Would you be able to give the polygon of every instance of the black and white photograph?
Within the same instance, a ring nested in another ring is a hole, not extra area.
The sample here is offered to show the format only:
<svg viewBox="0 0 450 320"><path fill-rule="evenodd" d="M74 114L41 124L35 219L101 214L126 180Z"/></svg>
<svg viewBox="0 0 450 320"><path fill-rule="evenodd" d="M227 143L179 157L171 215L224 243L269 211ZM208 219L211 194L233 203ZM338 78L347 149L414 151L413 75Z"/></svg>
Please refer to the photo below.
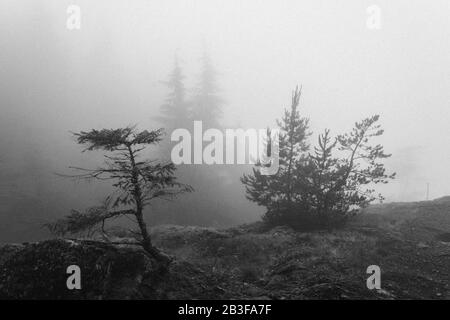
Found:
<svg viewBox="0 0 450 320"><path fill-rule="evenodd" d="M186 319L247 316L263 319L274 314L280 301L290 304L313 300L450 300L450 0L284 0L0 0L0 300L159 300L167 313Z"/></svg>

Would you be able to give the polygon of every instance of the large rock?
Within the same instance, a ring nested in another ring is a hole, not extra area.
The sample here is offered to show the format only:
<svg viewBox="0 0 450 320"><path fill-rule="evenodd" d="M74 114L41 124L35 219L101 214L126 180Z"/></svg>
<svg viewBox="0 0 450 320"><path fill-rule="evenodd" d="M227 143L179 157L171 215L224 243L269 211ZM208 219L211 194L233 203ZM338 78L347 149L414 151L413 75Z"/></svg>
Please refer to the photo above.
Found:
<svg viewBox="0 0 450 320"><path fill-rule="evenodd" d="M51 240L38 243L19 246L5 246L0 251L1 258L0 271L0 298L5 299L70 299L139 298L142 294L141 286L144 281L153 276L152 271L152 261L141 248L121 248L104 243L91 241ZM78 265L81 270L81 290L68 290L66 283L69 276L66 271L69 265Z"/></svg>
<svg viewBox="0 0 450 320"><path fill-rule="evenodd" d="M140 247L131 245L119 246L96 241L76 240L50 240L37 243L21 245L7 245L0 248L0 299L174 299L203 298L202 288L208 287L207 282L201 271L197 270L189 264L181 262L174 262L166 273L155 272L154 261ZM66 283L67 279L70 275L65 272L70 265L78 265L81 270L81 290L68 290Z"/></svg>

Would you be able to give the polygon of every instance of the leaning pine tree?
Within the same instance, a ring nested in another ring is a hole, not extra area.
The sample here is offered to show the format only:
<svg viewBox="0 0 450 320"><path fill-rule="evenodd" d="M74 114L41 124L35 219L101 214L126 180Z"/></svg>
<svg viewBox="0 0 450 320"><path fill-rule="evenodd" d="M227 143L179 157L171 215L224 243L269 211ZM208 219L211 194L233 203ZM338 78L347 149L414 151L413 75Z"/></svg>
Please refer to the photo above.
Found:
<svg viewBox="0 0 450 320"><path fill-rule="evenodd" d="M153 245L144 220L144 209L156 198L170 199L180 193L193 191L190 186L177 182L174 175L175 167L171 162L165 163L152 160L141 159L141 154L147 146L158 143L161 138L162 130L144 131L139 132L133 127L126 128L94 130L74 134L78 143L86 146L85 151L101 150L111 154L105 155L104 166L96 169L72 168L81 172L70 177L85 179L110 180L115 189L114 193L107 197L102 206L90 208L84 212L73 211L69 216L46 226L57 235L74 234L86 231L99 230L104 231L104 221L121 217L130 217L134 219L139 229L137 233L141 244L145 250L163 266L167 266L171 260Z"/></svg>
<svg viewBox="0 0 450 320"><path fill-rule="evenodd" d="M308 128L308 119L300 116L298 109L302 89L297 87L292 94L291 108L285 110L283 118L277 122L280 128L279 141L279 171L274 175L262 175L260 169L262 164L257 164L252 173L242 176L241 181L245 186L248 199L267 209L263 219L270 225L287 224L292 224L292 221L298 219L299 206L301 195L297 186L299 180L297 167L302 163L306 161L306 152L309 148L306 140L309 135Z"/></svg>

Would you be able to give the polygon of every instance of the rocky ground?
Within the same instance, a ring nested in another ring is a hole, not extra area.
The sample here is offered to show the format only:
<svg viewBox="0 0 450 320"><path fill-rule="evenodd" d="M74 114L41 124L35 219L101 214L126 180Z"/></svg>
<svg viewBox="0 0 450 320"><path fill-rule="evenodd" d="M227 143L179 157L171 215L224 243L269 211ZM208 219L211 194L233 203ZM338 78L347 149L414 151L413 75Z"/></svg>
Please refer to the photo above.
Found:
<svg viewBox="0 0 450 320"><path fill-rule="evenodd" d="M151 229L155 244L175 258L167 274L161 274L153 269L153 261L136 245L120 245L88 240L53 240L30 244L6 245L0 248L0 298L125 299L450 299L450 199L444 198L433 201L413 203L397 203L371 206L359 217L344 229L331 232L300 233L284 226L267 230L259 223L222 230L209 228L171 226L162 226ZM66 267L72 264L78 264L82 271L82 290L69 291L66 287ZM369 265L378 265L381 269L381 290L368 290L366 286L366 270ZM122 236L114 241L127 241Z"/></svg>

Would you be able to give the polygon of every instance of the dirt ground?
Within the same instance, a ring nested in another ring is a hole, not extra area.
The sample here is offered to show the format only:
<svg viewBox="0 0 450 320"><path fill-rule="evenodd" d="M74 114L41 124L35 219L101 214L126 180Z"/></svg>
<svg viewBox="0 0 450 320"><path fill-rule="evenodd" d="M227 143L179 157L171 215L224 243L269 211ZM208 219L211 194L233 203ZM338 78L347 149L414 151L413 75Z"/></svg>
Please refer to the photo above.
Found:
<svg viewBox="0 0 450 320"><path fill-rule="evenodd" d="M211 298L278 299L450 299L450 224L449 201L425 202L374 206L342 230L330 232L299 233L287 227L278 227L268 231L263 231L262 225L258 223L225 230L193 227L167 226L155 228L152 233L158 245L181 261L185 261L193 266L215 286L219 288ZM369 265L378 265L381 270L381 290L369 290L365 283L369 276L366 272Z"/></svg>
<svg viewBox="0 0 450 320"><path fill-rule="evenodd" d="M0 298L13 299L38 299L42 298L79 299L315 299L450 299L450 199L439 199L434 201L411 203L395 203L372 206L343 229L327 232L297 232L287 227L278 227L268 230L261 222L227 229L174 226L158 226L151 230L154 244L174 258L168 273L160 274L155 271L152 260L139 246L128 244L113 244L100 241L73 239L60 239L28 244L13 244L0 246ZM80 265L84 273L84 290L78 293L68 292L65 287L66 267L72 264ZM381 289L368 290L366 283L368 277L367 268L372 265L380 266L381 273ZM116 233L115 242L127 242L126 234Z"/></svg>

